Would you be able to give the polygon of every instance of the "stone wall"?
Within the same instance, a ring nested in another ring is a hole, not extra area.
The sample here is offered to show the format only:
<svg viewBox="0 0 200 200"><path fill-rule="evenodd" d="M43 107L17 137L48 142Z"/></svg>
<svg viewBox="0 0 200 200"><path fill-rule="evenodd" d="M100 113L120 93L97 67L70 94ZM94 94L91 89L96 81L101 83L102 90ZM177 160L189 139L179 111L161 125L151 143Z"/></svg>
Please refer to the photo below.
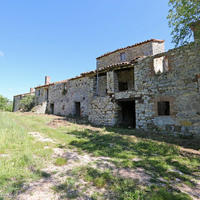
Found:
<svg viewBox="0 0 200 200"><path fill-rule="evenodd" d="M51 104L55 105L54 106L54 114L59 115L67 116L70 115L76 115L75 102L80 102L81 116L82 117L86 117L88 116L90 101L94 94L93 86L94 82L94 78L86 77L81 77L83 78L73 79L75 80L70 80L64 83L60 83L52 85L49 88L48 112L51 112Z"/></svg>
<svg viewBox="0 0 200 200"><path fill-rule="evenodd" d="M108 66L111 65L123 62L128 62L138 57L142 56L146 56L155 55L155 54L164 52L164 42L152 42L152 41L140 45L134 46L130 48L126 48L115 52L105 56L98 58L97 59L97 69L100 69ZM122 53L125 53L125 60L122 61L120 58L120 54Z"/></svg>
<svg viewBox="0 0 200 200"><path fill-rule="evenodd" d="M39 105L43 103L43 102L47 102L48 98L49 86L45 86L45 87L36 88L35 90L35 94L36 100L35 98L36 104L37 105Z"/></svg>
<svg viewBox="0 0 200 200"><path fill-rule="evenodd" d="M197 76L197 83L199 92L200 94L200 74L198 75Z"/></svg>
<svg viewBox="0 0 200 200"><path fill-rule="evenodd" d="M107 92L107 78L106 74L107 73L98 75L98 95L101 96L106 96Z"/></svg>
<svg viewBox="0 0 200 200"><path fill-rule="evenodd" d="M200 134L200 94L198 88L198 82L197 75L200 74L200 43L191 43L191 44L151 57L141 60L135 67L135 83L136 91L142 92L141 93L142 102L136 104L137 120L137 128L151 128L157 130L165 130L175 132L189 133ZM156 74L154 70L153 60L163 56L167 57L169 64L169 70L166 72ZM159 116L157 108L160 101L170 102L170 116Z"/></svg>
<svg viewBox="0 0 200 200"><path fill-rule="evenodd" d="M33 112L40 114L43 114L47 112L47 107L49 95L49 87L51 86L45 85L47 86L36 88L35 89L35 102L36 106L33 110Z"/></svg>
<svg viewBox="0 0 200 200"><path fill-rule="evenodd" d="M111 97L107 96L105 97L96 97L91 101L91 105L89 115L89 121L94 124L97 125L114 126L116 123L116 118L117 112L116 114L117 109L117 106L115 102L113 102Z"/></svg>
<svg viewBox="0 0 200 200"><path fill-rule="evenodd" d="M22 99L22 95L16 95L18 96L14 96L13 101L13 112L15 112L19 110L20 109L19 104L20 106L20 100Z"/></svg>
<svg viewBox="0 0 200 200"><path fill-rule="evenodd" d="M19 95L14 96L13 99L13 112L16 112L20 110L20 101L25 97L30 95L34 95L34 89L32 92Z"/></svg>

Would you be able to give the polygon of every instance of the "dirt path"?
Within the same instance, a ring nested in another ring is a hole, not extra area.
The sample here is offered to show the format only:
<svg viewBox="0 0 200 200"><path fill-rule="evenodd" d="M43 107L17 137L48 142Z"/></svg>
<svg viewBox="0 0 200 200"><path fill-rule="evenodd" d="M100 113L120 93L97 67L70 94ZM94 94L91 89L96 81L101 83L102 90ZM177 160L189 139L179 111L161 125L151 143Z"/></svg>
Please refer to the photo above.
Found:
<svg viewBox="0 0 200 200"><path fill-rule="evenodd" d="M40 170L43 172L50 175L39 180L31 183L24 188L25 192L21 193L16 199L21 200L54 200L61 199L61 198L60 194L55 193L53 189L52 188L63 183L70 175L71 169L73 169L77 167L86 165L90 162L96 161L95 160L95 158L93 158L88 155L80 155L76 152L68 149L54 148L53 149L54 151L53 156L54 158L61 157L66 158L67 162L67 164L63 166L56 166L52 163L49 164L47 168ZM58 143L50 138L44 137L40 134L41 133L36 132L30 132L29 134L36 138L38 141L45 142L50 142L55 144ZM84 194L85 198L76 198L79 199L88 199L90 198L85 195Z"/></svg>
<svg viewBox="0 0 200 200"><path fill-rule="evenodd" d="M142 181L147 182L151 177L147 175L141 169L128 171L123 169L117 169L114 165L109 162L110 158L106 157L94 157L88 154L79 154L75 149L71 150L72 149L53 148L54 154L53 152L53 156L56 160L56 158L61 157L66 158L67 164L63 166L55 166L54 163L50 163L47 168L40 170L49 176L44 177L37 181L31 183L25 186L23 192L19 194L16 198L18 200L48 200L71 199L67 197L75 195L77 200L90 200L93 193L96 192L105 193L104 189L98 189L94 187L90 184L88 188L88 183L84 182L83 180L79 179L76 184L76 189L71 190L68 187L68 191L57 193L52 189L57 186L62 185L67 179L73 177L72 170L79 167L87 166L89 163L92 167L104 170L107 169L112 169L115 174L126 177L131 175L135 179L137 179L142 182ZM50 142L55 144L58 143L50 138L45 137L41 134L37 132L29 132L29 134L39 141L44 142Z"/></svg>

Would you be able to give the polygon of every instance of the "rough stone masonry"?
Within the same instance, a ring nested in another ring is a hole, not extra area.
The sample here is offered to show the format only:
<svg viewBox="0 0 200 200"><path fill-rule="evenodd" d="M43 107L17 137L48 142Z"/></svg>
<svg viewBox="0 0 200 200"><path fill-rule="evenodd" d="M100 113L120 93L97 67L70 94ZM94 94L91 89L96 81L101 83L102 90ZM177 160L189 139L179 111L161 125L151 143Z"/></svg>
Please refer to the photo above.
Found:
<svg viewBox="0 0 200 200"><path fill-rule="evenodd" d="M83 73L80 76L63 81L51 83L50 77L46 77L44 85L36 87L30 93L14 96L14 107L13 111L18 111L20 100L27 95L35 95L35 100L36 106L33 111L39 113L46 113L58 115L82 117L87 118L92 123L97 125L116 126L152 130L159 132L169 132L185 134L193 134L200 135L200 34L198 34L200 29L200 22L192 23L191 27L194 32L195 41L187 45L164 52L164 41L153 39L139 43L107 53L97 58L97 67L94 71Z"/></svg>

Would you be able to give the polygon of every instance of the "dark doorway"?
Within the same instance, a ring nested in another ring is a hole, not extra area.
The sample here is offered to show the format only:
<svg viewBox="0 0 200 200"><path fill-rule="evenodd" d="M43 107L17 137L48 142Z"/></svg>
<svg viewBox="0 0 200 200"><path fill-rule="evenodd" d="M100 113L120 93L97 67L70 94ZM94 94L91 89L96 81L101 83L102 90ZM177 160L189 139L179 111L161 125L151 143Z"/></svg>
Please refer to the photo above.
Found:
<svg viewBox="0 0 200 200"><path fill-rule="evenodd" d="M136 128L136 116L135 105L135 101L133 100L128 100L126 101L120 101L119 104L120 108L119 115L119 125L123 127L127 127Z"/></svg>
<svg viewBox="0 0 200 200"><path fill-rule="evenodd" d="M46 99L48 102L49 95L49 91L50 90L46 89Z"/></svg>
<svg viewBox="0 0 200 200"><path fill-rule="evenodd" d="M75 102L75 113L76 117L80 117L81 115L81 113L80 102Z"/></svg>
<svg viewBox="0 0 200 200"><path fill-rule="evenodd" d="M50 104L50 114L54 114L54 104Z"/></svg>

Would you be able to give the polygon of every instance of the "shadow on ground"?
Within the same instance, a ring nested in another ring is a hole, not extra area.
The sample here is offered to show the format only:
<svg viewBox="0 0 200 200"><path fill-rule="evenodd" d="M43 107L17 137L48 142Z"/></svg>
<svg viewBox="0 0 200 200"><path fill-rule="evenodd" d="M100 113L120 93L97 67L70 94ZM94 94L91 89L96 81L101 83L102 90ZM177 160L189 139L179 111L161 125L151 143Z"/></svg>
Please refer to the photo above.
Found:
<svg viewBox="0 0 200 200"><path fill-rule="evenodd" d="M196 186L195 182L191 178L191 177L195 178L198 177L194 174L199 170L198 166L200 165L200 157L196 156L188 155L180 155L180 151L177 146L170 144L172 140L168 139L164 136L160 136L156 138L156 135L151 136L150 134L145 136L142 132L140 135L134 131L127 130L123 130L107 128L107 133L106 134L99 131L95 131L88 129L81 131L74 131L67 134L75 135L78 140L75 140L70 143L71 145L80 149L86 152L91 153L97 156L104 156L112 158L113 162L117 167L130 168L135 168L140 167L145 169L151 174L152 178L152 183L153 181L157 182L172 183L176 180L176 181L183 182L191 186ZM130 134L135 137L126 136ZM136 161L133 159L135 158L139 159ZM162 178L162 181L161 181L157 178Z"/></svg>
<svg viewBox="0 0 200 200"><path fill-rule="evenodd" d="M186 136L182 135L176 136L169 134L166 133L166 134L155 133L151 131L145 131L133 129L127 129L110 127L106 127L106 131L118 133L124 135L133 135L137 137L145 139L149 139L161 142L165 142L171 144L177 145L185 148L189 148L197 150L200 150L200 137L196 136Z"/></svg>

